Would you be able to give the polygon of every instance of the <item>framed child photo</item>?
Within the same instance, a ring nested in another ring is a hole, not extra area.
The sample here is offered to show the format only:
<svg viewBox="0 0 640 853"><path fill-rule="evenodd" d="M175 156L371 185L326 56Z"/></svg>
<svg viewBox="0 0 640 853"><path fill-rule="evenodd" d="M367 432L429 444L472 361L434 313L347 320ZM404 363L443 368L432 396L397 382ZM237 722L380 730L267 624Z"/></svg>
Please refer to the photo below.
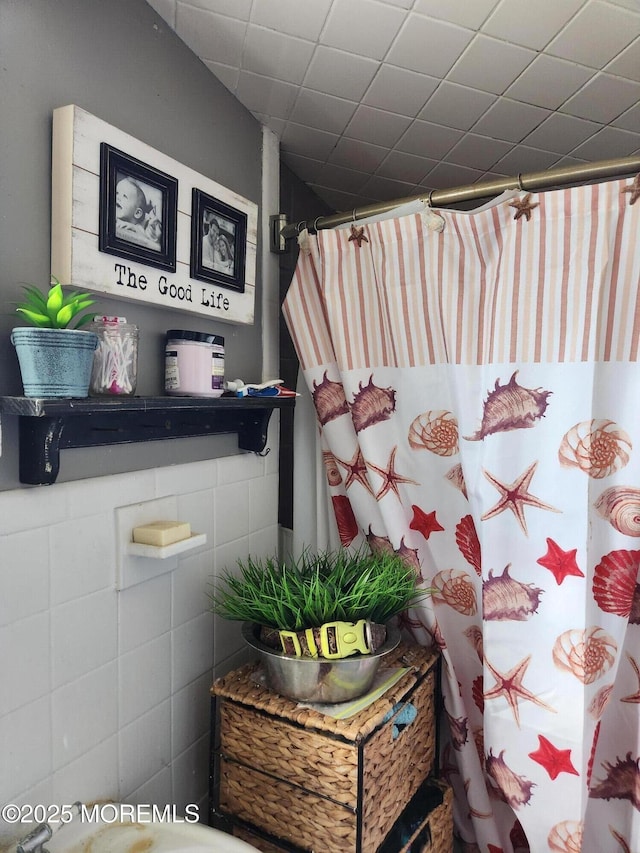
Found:
<svg viewBox="0 0 640 853"><path fill-rule="evenodd" d="M99 250L108 253L172 272L176 272L176 249L178 180L102 141L100 150Z"/></svg>
<svg viewBox="0 0 640 853"><path fill-rule="evenodd" d="M192 193L190 274L192 278L241 292L245 290L245 267L247 232L247 214L194 187Z"/></svg>

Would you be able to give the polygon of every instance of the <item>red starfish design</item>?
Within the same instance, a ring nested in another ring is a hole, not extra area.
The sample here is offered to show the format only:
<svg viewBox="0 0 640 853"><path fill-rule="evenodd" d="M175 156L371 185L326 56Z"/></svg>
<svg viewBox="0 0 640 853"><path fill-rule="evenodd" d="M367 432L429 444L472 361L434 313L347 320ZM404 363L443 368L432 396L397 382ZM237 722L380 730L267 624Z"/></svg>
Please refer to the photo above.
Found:
<svg viewBox="0 0 640 853"><path fill-rule="evenodd" d="M428 540L432 532L444 531L444 528L440 525L436 519L436 511L429 513L425 513L418 505L411 505L414 513L412 521L410 523L410 528L419 532Z"/></svg>
<svg viewBox="0 0 640 853"><path fill-rule="evenodd" d="M394 492L399 499L398 483L403 483L419 485L416 481L405 477L396 473L395 468L395 457L398 449L396 445L391 452L387 468L383 469L371 463L367 463L368 467L380 475L384 481L382 486L375 496L378 501L390 491Z"/></svg>
<svg viewBox="0 0 640 853"><path fill-rule="evenodd" d="M518 727L520 726L518 702L518 697L532 701L537 705L551 712L556 713L555 709L545 704L534 694L522 685L522 681L531 659L531 654L505 674L498 672L485 657L485 663L497 682L495 686L483 695L483 699L493 699L503 695L511 708Z"/></svg>
<svg viewBox="0 0 640 853"><path fill-rule="evenodd" d="M508 205L516 209L516 213L514 217L515 222L523 216L529 221L530 220L533 209L540 205L539 204L530 202L531 196L530 192L523 198Z"/></svg>
<svg viewBox="0 0 640 853"><path fill-rule="evenodd" d="M369 243L368 239L364 233L364 226L358 227L352 224L351 227L351 235L349 238L349 242L354 241L357 245L359 249L363 241Z"/></svg>
<svg viewBox="0 0 640 853"><path fill-rule="evenodd" d="M635 178L632 184L624 188L620 193L630 193L630 205L633 205L638 198L640 198L640 172Z"/></svg>
<svg viewBox="0 0 640 853"><path fill-rule="evenodd" d="M490 473L483 469L485 476L498 490L502 496L496 505L481 516L481 520L487 520L509 509L514 513L524 533L528 535L524 511L524 505L529 505L555 512L560 514L561 511L545 503L530 493L528 489L538 464L537 460L511 484L506 485L494 478Z"/></svg>
<svg viewBox="0 0 640 853"><path fill-rule="evenodd" d="M564 579L568 576L572 576L585 577L584 573L580 570L575 559L577 550L565 551L551 538L546 539L548 549L547 553L535 562L550 570L554 576L558 585L561 585Z"/></svg>
<svg viewBox="0 0 640 853"><path fill-rule="evenodd" d="M488 843L488 853L504 853L504 849L501 847L494 845L490 843L489 845Z"/></svg>
<svg viewBox="0 0 640 853"><path fill-rule="evenodd" d="M555 780L562 771L573 775L580 775L571 762L571 749L562 750L557 748L547 739L543 735L538 735L539 743L539 749L528 754L531 759L544 767L548 773L551 780Z"/></svg>
<svg viewBox="0 0 640 853"><path fill-rule="evenodd" d="M360 482L369 493L373 495L373 490L367 476L367 466L360 448L358 447L352 459L348 462L342 460L337 457L334 457L338 463L344 467L348 473L345 482L345 488L349 488L352 483L356 482Z"/></svg>

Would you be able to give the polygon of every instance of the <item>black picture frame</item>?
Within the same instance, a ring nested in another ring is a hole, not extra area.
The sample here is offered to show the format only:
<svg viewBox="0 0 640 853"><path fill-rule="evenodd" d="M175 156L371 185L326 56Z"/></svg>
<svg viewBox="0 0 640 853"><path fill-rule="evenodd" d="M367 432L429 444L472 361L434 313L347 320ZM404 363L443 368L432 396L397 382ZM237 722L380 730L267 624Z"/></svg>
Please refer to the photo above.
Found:
<svg viewBox="0 0 640 853"><path fill-rule="evenodd" d="M177 179L103 142L100 151L99 250L120 257L171 272L176 272L177 210L178 184Z"/></svg>
<svg viewBox="0 0 640 853"><path fill-rule="evenodd" d="M247 214L230 206L198 189L192 188L191 242L190 273L192 278L241 292L245 291L245 274L247 227Z"/></svg>

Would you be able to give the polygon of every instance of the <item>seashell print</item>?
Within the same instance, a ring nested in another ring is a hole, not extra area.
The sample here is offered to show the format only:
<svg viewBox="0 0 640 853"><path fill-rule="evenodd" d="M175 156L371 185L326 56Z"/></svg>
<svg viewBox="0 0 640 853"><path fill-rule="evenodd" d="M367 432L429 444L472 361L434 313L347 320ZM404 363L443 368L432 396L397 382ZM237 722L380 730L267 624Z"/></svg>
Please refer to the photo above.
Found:
<svg viewBox="0 0 640 853"><path fill-rule="evenodd" d="M624 467L629 462L629 452L632 448L631 440L627 433L614 422L606 419L594 419L576 424L563 437L558 453L560 464L566 467L577 467L593 478L600 479L610 475Z"/></svg>
<svg viewBox="0 0 640 853"><path fill-rule="evenodd" d="M558 636L554 645L552 652L554 662L558 668L568 671L585 684L592 684L610 670L614 663L617 647L615 640L600 627L595 626L586 630L571 629Z"/></svg>
<svg viewBox="0 0 640 853"><path fill-rule="evenodd" d="M608 684L599 689L588 705L587 710L591 717L596 720L600 720L610 699L613 688L613 684Z"/></svg>
<svg viewBox="0 0 640 853"><path fill-rule="evenodd" d="M529 851L529 844L521 824L518 820L516 820L510 833L510 840L515 853L521 848L524 851Z"/></svg>
<svg viewBox="0 0 640 853"><path fill-rule="evenodd" d="M598 721L595 727L587 767L586 779L587 789L590 787L595 758L601 727L601 721Z"/></svg>
<svg viewBox="0 0 640 853"><path fill-rule="evenodd" d="M640 810L640 759L632 759L632 753L628 752L624 760L617 758L617 763L613 765L605 761L602 766L606 774L606 778L590 789L589 796L593 798L610 800L611 799L620 799L630 801L636 809Z"/></svg>
<svg viewBox="0 0 640 853"><path fill-rule="evenodd" d="M446 479L450 481L454 487L458 489L468 501L468 496L462 468L461 464L458 463L451 468L445 475Z"/></svg>
<svg viewBox="0 0 640 853"><path fill-rule="evenodd" d="M632 853L630 845L628 841L616 830L609 824L609 829L611 834L616 841L620 846L622 853Z"/></svg>
<svg viewBox="0 0 640 853"><path fill-rule="evenodd" d="M415 570L419 583L423 580L420 561L418 557L418 550L410 548L404 544L404 537L403 537L399 548L394 552L402 558L406 565Z"/></svg>
<svg viewBox="0 0 640 853"><path fill-rule="evenodd" d="M439 456L446 457L454 455L459 451L458 438L458 426L456 418L451 412L444 410L430 410L420 415L414 419L409 428L408 439L410 446L416 450L426 449Z"/></svg>
<svg viewBox="0 0 640 853"><path fill-rule="evenodd" d="M519 385L515 379L519 371L515 371L506 385L500 385L500 379L496 379L494 389L490 391L484 404L482 420L480 429L473 436L465 436L465 440L474 441L482 440L488 435L504 431L533 427L536 421L543 417L548 406L547 399L552 392L539 389L529 389Z"/></svg>
<svg viewBox="0 0 640 853"><path fill-rule="evenodd" d="M469 579L469 575L462 571L454 569L448 569L437 573L434 577L431 584L433 601L437 604L444 603L450 606L457 612L463 615L474 615L477 611L477 601L475 588Z"/></svg>
<svg viewBox="0 0 640 853"><path fill-rule="evenodd" d="M455 539L459 549L465 559L475 570L477 575L481 576L481 563L480 544L475 526L471 515L466 515L460 521L456 527Z"/></svg>
<svg viewBox="0 0 640 853"><path fill-rule="evenodd" d="M332 502L337 524L340 541L343 547L348 547L358 534L358 527L351 503L346 496L332 496Z"/></svg>
<svg viewBox="0 0 640 853"><path fill-rule="evenodd" d="M329 451L323 451L322 456L326 472L328 482L330 486L339 486L342 482L342 478L334 455Z"/></svg>
<svg viewBox="0 0 640 853"><path fill-rule="evenodd" d="M348 414L349 408L344 392L342 384L329 379L326 370L319 386L314 379L313 384L312 396L318 419L322 426L344 414Z"/></svg>
<svg viewBox="0 0 640 853"><path fill-rule="evenodd" d="M369 531L366 535L366 538L371 550L375 554L392 554L394 550L390 540L388 537L378 536L372 532L371 524L369 527Z"/></svg>
<svg viewBox="0 0 640 853"><path fill-rule="evenodd" d="M510 577L509 572L510 564L505 567L501 576L493 577L493 570L489 570L488 580L483 581L483 618L487 621L527 621L537 610L543 590L520 582Z"/></svg>
<svg viewBox="0 0 640 853"><path fill-rule="evenodd" d="M637 625L640 624L640 584L636 584L632 601L631 610L629 616L629 623Z"/></svg>
<svg viewBox="0 0 640 853"><path fill-rule="evenodd" d="M395 398L396 392L391 388L381 388L373 384L373 375L371 375L369 382L364 388L361 381L350 407L354 428L357 433L372 425L389 419L395 410Z"/></svg>
<svg viewBox="0 0 640 853"><path fill-rule="evenodd" d="M517 809L523 805L527 805L530 801L532 796L532 789L536 784L513 772L504 761L504 749L498 756L494 756L490 748L486 761L486 769L489 776L493 779L497 786L504 795L506 801L513 809Z"/></svg>
<svg viewBox="0 0 640 853"><path fill-rule="evenodd" d="M474 679L472 686L472 697L476 705L481 713L484 713L484 687L483 676L479 676Z"/></svg>
<svg viewBox="0 0 640 853"><path fill-rule="evenodd" d="M468 718L464 717L456 718L450 715L445 709L445 711L449 725L449 731L451 738L452 745L456 751L460 751L467 742L468 740Z"/></svg>
<svg viewBox="0 0 640 853"><path fill-rule="evenodd" d="M483 660L483 633L477 625L473 625L463 632L464 635L469 641L474 648L481 663Z"/></svg>
<svg viewBox="0 0 640 853"><path fill-rule="evenodd" d="M624 535L635 537L640 537L640 490L627 486L607 488L600 496L594 505L601 517L610 522L613 527Z"/></svg>
<svg viewBox="0 0 640 853"><path fill-rule="evenodd" d="M472 735L481 765L484 768L486 758L484 744L484 726L479 726L472 729Z"/></svg>
<svg viewBox="0 0 640 853"><path fill-rule="evenodd" d="M616 550L604 556L595 569L592 589L594 598L601 610L627 618L630 614L636 589L638 572L640 568L640 551Z"/></svg>
<svg viewBox="0 0 640 853"><path fill-rule="evenodd" d="M555 853L581 853L583 837L583 824L578 821L567 820L556 824L551 830L548 836L548 841L549 849Z"/></svg>

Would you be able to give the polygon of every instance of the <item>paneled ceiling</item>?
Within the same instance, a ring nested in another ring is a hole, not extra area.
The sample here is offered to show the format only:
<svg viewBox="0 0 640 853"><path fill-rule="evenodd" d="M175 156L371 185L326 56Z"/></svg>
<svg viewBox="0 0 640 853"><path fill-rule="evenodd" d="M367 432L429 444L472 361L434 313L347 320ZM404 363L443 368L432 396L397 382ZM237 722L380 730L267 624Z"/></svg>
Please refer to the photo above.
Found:
<svg viewBox="0 0 640 853"><path fill-rule="evenodd" d="M283 162L335 210L350 210L355 207L499 177L640 154L640 0L188 0L147 0L229 91L280 138Z"/></svg>

